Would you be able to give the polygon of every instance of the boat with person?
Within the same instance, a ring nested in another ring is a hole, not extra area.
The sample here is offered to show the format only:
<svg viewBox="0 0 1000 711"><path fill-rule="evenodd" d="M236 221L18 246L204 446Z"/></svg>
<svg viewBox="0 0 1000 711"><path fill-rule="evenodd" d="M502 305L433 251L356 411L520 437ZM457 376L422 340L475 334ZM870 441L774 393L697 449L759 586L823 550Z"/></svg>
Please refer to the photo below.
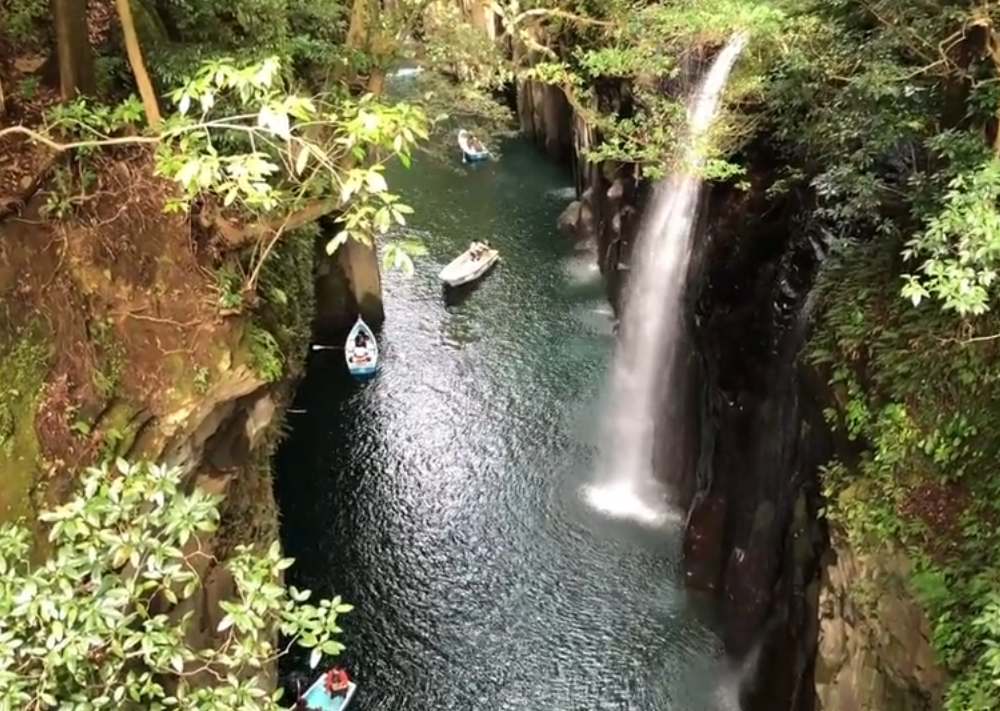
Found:
<svg viewBox="0 0 1000 711"><path fill-rule="evenodd" d="M294 711L342 711L347 707L354 695L357 688L356 684L349 679L346 671L338 668L329 670L317 679L303 694L299 694L295 704Z"/></svg>
<svg viewBox="0 0 1000 711"><path fill-rule="evenodd" d="M490 152L482 142L467 130L463 129L458 132L458 143L463 155L463 162L472 163L485 161L491 156Z"/></svg>
<svg viewBox="0 0 1000 711"><path fill-rule="evenodd" d="M499 252L486 242L473 241L468 249L443 268L439 274L439 278L448 286L455 287L471 283L482 277L499 259Z"/></svg>
<svg viewBox="0 0 1000 711"><path fill-rule="evenodd" d="M374 374L377 370L379 353L378 345L374 334L360 315L348 335L344 346L346 363L350 374L355 377L366 377Z"/></svg>

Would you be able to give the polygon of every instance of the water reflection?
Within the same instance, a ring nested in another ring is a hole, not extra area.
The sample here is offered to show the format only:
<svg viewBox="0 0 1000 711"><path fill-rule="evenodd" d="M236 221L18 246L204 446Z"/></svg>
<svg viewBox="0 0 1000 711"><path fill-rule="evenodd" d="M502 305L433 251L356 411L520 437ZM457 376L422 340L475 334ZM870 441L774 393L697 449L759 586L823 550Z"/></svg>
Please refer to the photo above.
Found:
<svg viewBox="0 0 1000 711"><path fill-rule="evenodd" d="M678 537L671 527L647 530L600 517L579 495L594 466L593 423L612 345L606 321L586 317L600 305L600 286L583 288L573 277L577 256L551 226L564 203L547 191L565 184L565 177L520 144L510 144L502 161L471 175L424 165L401 181L430 244L414 278L387 278L387 322L381 336L389 357L377 379L364 385L344 381L340 359L318 356L296 405L306 410L280 455L278 490L287 549L301 562L292 572L293 582L328 594L339 593L358 607L345 621L346 662L361 683L358 709L499 709L570 711L586 709L703 711L711 707L712 688L695 677L713 673L718 645L678 593ZM469 225L500 248L505 260L463 301L447 302L435 274L469 243Z"/></svg>

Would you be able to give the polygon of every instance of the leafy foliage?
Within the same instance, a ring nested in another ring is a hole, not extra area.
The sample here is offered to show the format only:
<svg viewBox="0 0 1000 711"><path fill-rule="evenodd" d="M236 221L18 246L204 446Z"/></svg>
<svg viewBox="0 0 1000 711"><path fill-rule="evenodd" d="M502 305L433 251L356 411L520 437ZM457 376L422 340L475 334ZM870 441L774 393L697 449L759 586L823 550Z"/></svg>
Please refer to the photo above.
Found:
<svg viewBox="0 0 1000 711"><path fill-rule="evenodd" d="M998 685L1000 562L996 525L1000 487L996 472L998 416L997 345L1000 322L993 311L1000 236L996 202L1000 192L996 136L998 58L997 9L983 4L836 1L785 3L783 28L766 52L770 59L752 96L760 144L783 174L770 190L793 193L809 208L805 227L826 240L832 249L817 286L821 304L808 356L828 377L836 397L827 415L845 439L845 450L823 472L828 519L858 550L902 546L916 565L907 583L925 608L932 626L934 647L950 676L945 705L951 711L983 711L1000 708Z"/></svg>
<svg viewBox="0 0 1000 711"><path fill-rule="evenodd" d="M524 74L531 78L561 87L579 115L597 131L601 141L587 149L588 159L636 163L649 177L661 177L677 157L676 146L686 127L688 91L710 50L720 47L736 32L748 32L753 44L747 56L758 57L775 41L788 18L779 3L725 0L702 3L684 1L664 4L637 3L630 0L613 0L587 7L588 16L554 14L573 29L567 49L556 38L552 46L544 45L522 30L520 36L527 47L541 56ZM714 132L713 141L700 147L707 158L703 172L710 178L727 178L735 171L724 159L745 133L737 113L729 112L716 121L726 129ZM756 62L728 88L732 106L755 90Z"/></svg>
<svg viewBox="0 0 1000 711"><path fill-rule="evenodd" d="M285 652L276 646L278 632L312 650L311 663L340 652L338 617L352 608L336 599L308 605L309 592L281 586L280 575L293 561L281 557L277 542L264 552L241 547L224 564L236 587L233 598L219 603L224 614L217 627L219 645L200 649L187 641L194 608L191 603L209 562L198 538L213 531L218 523L218 498L197 489L185 495L178 469L118 461L114 468L90 469L83 478L80 491L66 503L41 515L48 528L51 553L40 565L32 562L30 530L9 524L0 530L0 709L43 708L112 709L133 703L148 709L277 709L280 692L272 695L262 684L269 665ZM212 677L213 684L191 683L199 675Z"/></svg>
<svg viewBox="0 0 1000 711"><path fill-rule="evenodd" d="M1000 574L1000 534L993 523L1000 514L1000 480L994 468L998 450L994 434L1000 426L1000 415L995 406L1000 387L994 364L1000 352L998 339L970 341L967 328L950 314L929 303L916 308L899 297L891 274L897 257L891 245L875 244L847 252L826 267L818 287L826 305L814 333L808 357L828 374L840 401L827 412L832 425L863 449L858 463L832 462L823 475L829 521L843 531L857 551L901 545L915 565L908 584L923 604L932 626L934 646L951 677L947 699L949 711L984 711L998 708L996 652L1000 620L996 604ZM997 318L991 315L990 326L1000 328Z"/></svg>

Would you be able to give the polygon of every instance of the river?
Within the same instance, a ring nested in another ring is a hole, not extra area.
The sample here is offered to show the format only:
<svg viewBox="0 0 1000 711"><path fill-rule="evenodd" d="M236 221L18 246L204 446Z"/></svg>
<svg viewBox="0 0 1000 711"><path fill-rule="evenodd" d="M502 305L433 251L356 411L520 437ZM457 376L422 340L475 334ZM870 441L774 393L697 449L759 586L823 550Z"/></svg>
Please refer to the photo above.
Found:
<svg viewBox="0 0 1000 711"><path fill-rule="evenodd" d="M411 226L429 248L412 277L388 274L385 286L387 321L380 335L383 363L378 378L363 384L347 379L340 351L315 352L294 407L306 412L289 416L293 430L278 453L276 486L286 551L297 559L289 581L327 596L338 594L357 608L342 619L347 650L340 660L360 683L357 711L487 710L574 711L578 709L701 711L718 708L719 645L679 588L679 531L674 527L651 529L605 518L589 508L580 492L594 477L595 428L612 347L611 323L591 255L578 255L554 229L570 178L521 141L510 141L498 162L473 166L447 165L427 159L391 176L391 183L416 210ZM473 238L490 239L504 259L478 287L456 299L445 299L435 274Z"/></svg>

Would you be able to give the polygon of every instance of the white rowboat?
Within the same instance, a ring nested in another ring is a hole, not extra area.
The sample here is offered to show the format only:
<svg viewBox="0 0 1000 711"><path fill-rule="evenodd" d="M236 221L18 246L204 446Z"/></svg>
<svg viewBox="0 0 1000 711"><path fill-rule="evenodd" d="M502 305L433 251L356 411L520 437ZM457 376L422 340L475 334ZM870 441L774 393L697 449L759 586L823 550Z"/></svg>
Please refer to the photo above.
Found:
<svg viewBox="0 0 1000 711"><path fill-rule="evenodd" d="M448 286L455 287L474 282L486 274L500 257L498 250L490 247L485 247L478 258L473 258L473 247L471 247L443 268L439 274L439 278Z"/></svg>

